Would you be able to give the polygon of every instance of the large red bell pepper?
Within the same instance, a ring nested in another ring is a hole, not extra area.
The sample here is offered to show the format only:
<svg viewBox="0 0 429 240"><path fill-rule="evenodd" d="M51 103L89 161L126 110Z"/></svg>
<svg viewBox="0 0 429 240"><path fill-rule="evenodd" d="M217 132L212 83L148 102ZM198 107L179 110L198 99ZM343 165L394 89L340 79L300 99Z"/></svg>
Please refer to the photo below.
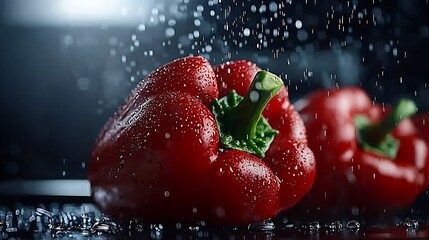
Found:
<svg viewBox="0 0 429 240"><path fill-rule="evenodd" d="M429 186L429 168L428 127L424 125L424 118L418 117L408 118L416 112L416 107L411 100L401 100L393 108L374 103L363 90L357 87L348 87L339 89L319 90L310 94L299 101L295 105L302 117L308 132L308 142L316 157L317 167L317 175L314 186L304 204L306 208L320 210L357 207L363 212L371 213L382 212L405 207L409 205Z"/></svg>
<svg viewBox="0 0 429 240"><path fill-rule="evenodd" d="M276 75L260 70L253 64L242 61L222 65L215 68L216 76L211 65L201 57L188 57L173 61L152 73L134 89L124 104L106 124L100 134L93 151L89 175L95 200L108 214L126 217L141 217L148 222L176 222L202 220L215 223L230 224L243 224L266 219L275 216L278 212L295 204L311 187L315 174L314 156L307 146L305 131L302 121L289 102L283 83ZM268 120L261 115L267 103L270 107L266 110ZM221 99L218 99L218 83L221 87ZM237 86L231 83L242 82ZM237 94L234 89L245 97Z"/></svg>

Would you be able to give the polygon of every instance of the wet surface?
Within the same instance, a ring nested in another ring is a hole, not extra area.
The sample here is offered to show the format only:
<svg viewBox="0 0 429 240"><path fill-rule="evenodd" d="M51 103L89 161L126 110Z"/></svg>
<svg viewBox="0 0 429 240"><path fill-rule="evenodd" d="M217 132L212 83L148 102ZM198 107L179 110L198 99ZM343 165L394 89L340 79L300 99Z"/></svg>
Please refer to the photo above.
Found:
<svg viewBox="0 0 429 240"><path fill-rule="evenodd" d="M111 219L98 210L94 204L88 203L68 204L51 203L47 204L14 204L14 206L0 206L0 239L122 239L126 238L137 239L408 239L429 239L429 226L427 220L406 218L402 220L397 217L380 225L372 224L368 226L364 220L349 220L296 222L292 221L275 219L246 226L212 226L202 222L192 225L178 223L168 225L152 224L139 219L133 219L129 221Z"/></svg>

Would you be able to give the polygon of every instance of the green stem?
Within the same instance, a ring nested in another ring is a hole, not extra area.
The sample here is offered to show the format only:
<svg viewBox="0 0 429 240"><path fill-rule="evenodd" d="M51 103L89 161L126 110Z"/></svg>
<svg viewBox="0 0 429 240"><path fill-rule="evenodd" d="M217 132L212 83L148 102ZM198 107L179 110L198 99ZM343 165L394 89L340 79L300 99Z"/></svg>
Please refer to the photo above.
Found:
<svg viewBox="0 0 429 240"><path fill-rule="evenodd" d="M240 103L225 115L225 128L228 129L232 136L236 139L247 140L255 138L256 128L257 124L260 119L264 109L268 103L277 93L283 85L283 81L275 75L266 71L259 71L256 75L249 89L249 90Z"/></svg>
<svg viewBox="0 0 429 240"><path fill-rule="evenodd" d="M381 142L385 140L387 135L404 119L409 118L417 112L417 108L415 104L412 100L406 99L402 99L396 104L395 104L391 112L380 121L380 122L367 126L361 130L361 135L364 140L370 145L375 146L379 146Z"/></svg>

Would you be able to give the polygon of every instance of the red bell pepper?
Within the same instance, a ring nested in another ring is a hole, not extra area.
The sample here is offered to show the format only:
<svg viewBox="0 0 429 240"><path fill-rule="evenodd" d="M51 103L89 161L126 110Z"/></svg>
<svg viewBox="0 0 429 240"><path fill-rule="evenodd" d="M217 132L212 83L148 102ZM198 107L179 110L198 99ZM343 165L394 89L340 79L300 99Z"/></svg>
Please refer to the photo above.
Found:
<svg viewBox="0 0 429 240"><path fill-rule="evenodd" d="M409 117L416 112L416 107L412 101L404 99L399 101L393 108L378 104L374 104L363 90L357 87L349 87L339 89L319 90L312 93L297 102L295 106L302 117L309 134L308 142L316 157L317 165L317 176L313 188L303 204L307 209L325 209L358 207L362 212L373 213L402 208L410 205L429 185L429 168L428 127L424 125L421 117Z"/></svg>
<svg viewBox="0 0 429 240"><path fill-rule="evenodd" d="M121 217L140 217L150 222L186 222L200 220L224 224L244 224L262 220L275 216L278 212L295 204L311 187L315 174L314 156L306 144L305 130L301 119L288 100L282 81L276 76L245 62L216 67L217 79L211 65L202 57L186 57L169 63L153 72L134 89L123 105L105 125L98 138L92 155L89 176L95 201L108 213ZM268 120L261 115L267 104L271 105ZM238 80L233 76L241 76L242 86L238 87L228 83ZM218 84L227 87L221 88L221 99L218 99ZM243 91L244 98L232 90L236 87L237 92ZM259 71L251 71L248 66L252 66ZM226 70L232 75L224 75ZM280 96L275 94L281 89ZM244 63L245 67L239 68Z"/></svg>

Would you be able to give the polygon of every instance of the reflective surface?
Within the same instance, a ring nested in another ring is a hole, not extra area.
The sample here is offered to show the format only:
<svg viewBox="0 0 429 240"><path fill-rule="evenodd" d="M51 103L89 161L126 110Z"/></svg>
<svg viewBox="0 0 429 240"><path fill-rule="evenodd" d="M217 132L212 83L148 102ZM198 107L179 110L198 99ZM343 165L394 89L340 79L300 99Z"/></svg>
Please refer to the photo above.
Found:
<svg viewBox="0 0 429 240"><path fill-rule="evenodd" d="M346 220L327 222L310 221L306 222L293 222L284 218L246 226L232 226L228 227L214 226L208 226L203 222L193 225L178 223L171 225L149 224L143 220L135 219L128 221L111 219L100 212L93 204L83 203L67 204L48 203L35 205L23 204L16 204L8 206L0 206L0 238L6 239L10 238L61 239L84 239L88 238L95 239L122 239L126 238L137 239L273 239L405 239L427 239L429 235L428 220L405 218L393 218L385 221L378 225L370 225L362 220Z"/></svg>

